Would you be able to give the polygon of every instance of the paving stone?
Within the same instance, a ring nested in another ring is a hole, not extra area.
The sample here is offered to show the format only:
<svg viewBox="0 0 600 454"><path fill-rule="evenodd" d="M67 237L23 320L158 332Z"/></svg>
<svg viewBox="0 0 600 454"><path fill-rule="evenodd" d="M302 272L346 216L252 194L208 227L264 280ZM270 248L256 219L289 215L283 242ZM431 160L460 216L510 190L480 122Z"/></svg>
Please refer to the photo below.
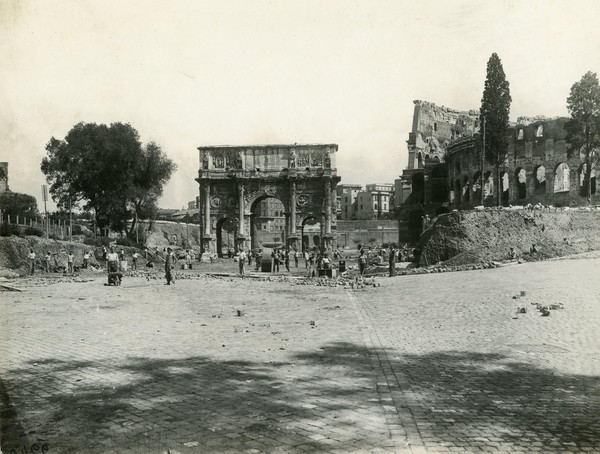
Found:
<svg viewBox="0 0 600 454"><path fill-rule="evenodd" d="M10 443L44 439L55 452L166 452L167 447L180 452L391 452L600 452L600 339L598 334L600 289L596 284L599 260L544 262L477 272L408 276L383 282L381 287L368 292L348 292L340 288L296 286L284 282L228 281L210 278L178 281L176 288L131 277L116 292L99 281L41 286L25 279L21 296L2 293L0 325L1 413L10 415L7 433L3 428L2 452L10 452ZM561 301L566 307L543 319L533 310L512 321L514 289L527 290L527 302ZM310 321L318 319L318 328L310 328ZM322 310L340 305L340 311ZM235 314L243 307L243 320Z"/></svg>

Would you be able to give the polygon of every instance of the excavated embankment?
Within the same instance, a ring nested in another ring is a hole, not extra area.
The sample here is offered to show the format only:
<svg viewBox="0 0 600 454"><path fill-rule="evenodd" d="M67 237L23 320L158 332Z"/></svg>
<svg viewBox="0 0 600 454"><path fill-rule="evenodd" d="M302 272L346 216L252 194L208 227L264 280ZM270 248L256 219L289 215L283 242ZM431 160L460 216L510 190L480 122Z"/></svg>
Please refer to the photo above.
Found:
<svg viewBox="0 0 600 454"><path fill-rule="evenodd" d="M448 213L439 217L433 226L422 234L418 246L421 251L419 265L425 266L443 262L448 265L457 265L504 260L509 257L510 247L514 248L519 258L526 260L538 260L562 256L600 249L600 210L559 210L561 211L488 209L483 211L465 211ZM530 250L534 243L537 251L531 255Z"/></svg>

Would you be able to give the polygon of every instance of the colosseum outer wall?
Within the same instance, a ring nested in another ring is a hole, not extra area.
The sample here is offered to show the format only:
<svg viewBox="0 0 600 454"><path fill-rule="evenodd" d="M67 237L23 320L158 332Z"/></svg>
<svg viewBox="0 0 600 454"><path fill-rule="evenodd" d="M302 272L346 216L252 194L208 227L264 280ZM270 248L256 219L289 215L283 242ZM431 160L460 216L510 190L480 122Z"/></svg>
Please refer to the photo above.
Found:
<svg viewBox="0 0 600 454"><path fill-rule="evenodd" d="M508 186L503 186L502 205L540 204L559 206L572 206L587 205L588 201L585 192L581 190L583 182L582 171L583 161L577 153L570 154L564 127L567 118L559 118L534 121L530 123L523 120L511 129L508 159L505 166L501 168L502 180L508 179ZM481 187L478 177L481 170L481 155L474 138L463 138L454 141L448 145L446 160L448 167L448 178L451 197L451 205L456 208L471 208L481 204ZM483 175L493 175L493 187L488 186L484 177L485 206L497 205L497 188L498 182L495 169L486 162ZM596 198L595 192L596 180L592 178L592 204Z"/></svg>

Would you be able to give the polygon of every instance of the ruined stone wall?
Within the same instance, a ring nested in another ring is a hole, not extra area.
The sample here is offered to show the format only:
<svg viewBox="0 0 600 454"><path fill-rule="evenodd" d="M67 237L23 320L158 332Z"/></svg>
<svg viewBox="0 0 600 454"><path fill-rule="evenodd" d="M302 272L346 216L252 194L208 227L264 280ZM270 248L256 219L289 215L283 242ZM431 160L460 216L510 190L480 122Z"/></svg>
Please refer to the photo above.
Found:
<svg viewBox="0 0 600 454"><path fill-rule="evenodd" d="M545 205L566 206L588 205L587 197L581 195L582 173L582 159L577 153L569 154L564 126L567 118L545 119L538 117L533 121L523 120L510 129L509 153L506 164L502 170L507 175L500 177L508 180L508 185L503 185L503 205L518 205L541 203ZM453 192L452 205L457 208L471 208L481 204L481 184L479 177L481 170L481 155L474 139L461 139L450 144L447 157L449 186ZM498 179L494 168L485 162L484 174L490 172L493 178L493 190L484 200L485 205L496 205ZM593 193L591 202L596 204L597 196Z"/></svg>
<svg viewBox="0 0 600 454"><path fill-rule="evenodd" d="M394 243L398 243L398 224L396 220L367 220L345 221L338 220L336 233L337 237L337 244L339 248L355 248L358 243L365 244L369 244L372 239L375 244Z"/></svg>
<svg viewBox="0 0 600 454"><path fill-rule="evenodd" d="M408 146L409 150L409 169L421 168L429 161L436 160L441 163L444 159L446 147L450 140L467 135L472 135L478 128L478 112L473 110L469 111L460 111L425 101L415 100L415 105L412 130L409 134Z"/></svg>

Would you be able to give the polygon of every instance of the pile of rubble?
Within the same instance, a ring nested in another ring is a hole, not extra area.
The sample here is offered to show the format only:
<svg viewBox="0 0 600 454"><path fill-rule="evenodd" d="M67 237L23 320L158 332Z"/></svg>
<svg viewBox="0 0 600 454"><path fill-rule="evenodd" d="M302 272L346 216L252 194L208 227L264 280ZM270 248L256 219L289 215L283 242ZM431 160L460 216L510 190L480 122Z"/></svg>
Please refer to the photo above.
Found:
<svg viewBox="0 0 600 454"><path fill-rule="evenodd" d="M295 285L307 285L329 287L341 287L350 290L360 290L370 288L376 288L381 286L381 284L375 281L375 277L367 278L358 276L351 278L352 277L341 276L343 277L329 278L322 277L320 278L310 278L299 279L294 282Z"/></svg>
<svg viewBox="0 0 600 454"><path fill-rule="evenodd" d="M425 268L409 268L397 273L397 274L402 275L427 274L449 272L466 271L498 268L506 265L507 263L492 261L487 261L476 264L468 264L453 266L441 265L437 265ZM514 264L522 262L514 262Z"/></svg>
<svg viewBox="0 0 600 454"><path fill-rule="evenodd" d="M550 316L550 310L561 310L566 308L562 303L547 305L543 305L539 303L531 302L531 305L535 305L536 309L542 314L540 315L545 317ZM511 318L517 319L519 314L525 314L528 312L526 306L517 307L516 314ZM520 295L513 296L513 299L518 299L526 296L526 292L521 290Z"/></svg>

